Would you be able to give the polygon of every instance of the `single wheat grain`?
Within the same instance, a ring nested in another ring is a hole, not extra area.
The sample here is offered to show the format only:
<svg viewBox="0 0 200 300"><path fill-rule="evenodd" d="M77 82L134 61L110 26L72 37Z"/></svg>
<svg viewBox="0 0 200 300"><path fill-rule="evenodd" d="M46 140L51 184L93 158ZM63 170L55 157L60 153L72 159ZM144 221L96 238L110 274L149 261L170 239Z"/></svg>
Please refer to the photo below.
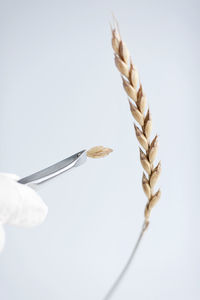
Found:
<svg viewBox="0 0 200 300"><path fill-rule="evenodd" d="M87 156L91 158L100 158L104 157L108 155L112 152L114 151L112 149L101 146L96 146L92 148L87 151Z"/></svg>

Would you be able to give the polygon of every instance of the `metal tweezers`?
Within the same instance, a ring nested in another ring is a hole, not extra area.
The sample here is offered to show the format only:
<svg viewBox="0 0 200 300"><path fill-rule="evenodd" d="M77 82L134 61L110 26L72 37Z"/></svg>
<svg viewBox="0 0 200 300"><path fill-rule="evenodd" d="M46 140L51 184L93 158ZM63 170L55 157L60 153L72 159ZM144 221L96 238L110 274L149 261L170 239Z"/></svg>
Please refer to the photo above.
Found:
<svg viewBox="0 0 200 300"><path fill-rule="evenodd" d="M81 151L63 160L44 169L40 171L28 176L21 179L18 182L22 184L25 184L33 186L38 185L47 181L65 172L70 170L75 167L77 167L83 164L87 159L86 149Z"/></svg>

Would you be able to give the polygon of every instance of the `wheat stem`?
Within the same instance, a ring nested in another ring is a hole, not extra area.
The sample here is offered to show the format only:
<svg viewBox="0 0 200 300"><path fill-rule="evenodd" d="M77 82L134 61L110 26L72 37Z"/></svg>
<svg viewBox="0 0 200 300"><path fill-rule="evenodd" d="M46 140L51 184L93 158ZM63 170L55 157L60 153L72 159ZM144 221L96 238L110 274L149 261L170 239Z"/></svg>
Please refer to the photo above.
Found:
<svg viewBox="0 0 200 300"><path fill-rule="evenodd" d="M122 282L129 269L134 258L141 242L145 232L149 224L148 222L144 221L144 223L142 226L142 228L138 238L130 255L124 267L115 281L109 290L106 295L103 299L104 300L110 300L119 286Z"/></svg>

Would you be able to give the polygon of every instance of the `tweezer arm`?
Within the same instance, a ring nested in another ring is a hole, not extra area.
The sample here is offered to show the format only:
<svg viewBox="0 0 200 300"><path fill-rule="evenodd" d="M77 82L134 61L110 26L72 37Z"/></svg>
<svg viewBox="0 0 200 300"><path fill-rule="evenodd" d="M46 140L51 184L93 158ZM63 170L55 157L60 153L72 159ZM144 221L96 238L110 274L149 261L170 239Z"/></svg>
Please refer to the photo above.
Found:
<svg viewBox="0 0 200 300"><path fill-rule="evenodd" d="M47 181L57 176L62 173L67 171L84 163L87 159L86 150L83 150L79 152L55 164L31 175L23 178L18 181L19 183L24 184L30 184L37 185Z"/></svg>

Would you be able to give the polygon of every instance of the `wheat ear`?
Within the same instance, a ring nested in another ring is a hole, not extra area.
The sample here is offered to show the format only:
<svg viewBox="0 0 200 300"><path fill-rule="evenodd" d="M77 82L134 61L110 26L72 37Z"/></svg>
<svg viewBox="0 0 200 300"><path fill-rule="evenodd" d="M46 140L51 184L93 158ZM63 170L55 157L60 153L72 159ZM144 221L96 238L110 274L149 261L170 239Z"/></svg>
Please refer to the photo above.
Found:
<svg viewBox="0 0 200 300"><path fill-rule="evenodd" d="M128 50L125 44L122 40L119 31L117 24L112 30L112 45L114 52L116 66L121 74L124 89L127 94L131 112L136 123L134 125L136 136L140 145L140 160L144 170L142 178L142 183L143 189L148 200L145 208L144 217L144 222L140 234L124 267L103 299L104 300L110 300L114 293L125 276L133 260L145 232L149 224L150 211L159 199L161 195L160 189L154 193L154 187L160 175L161 169L160 161L155 168L153 164L156 157L158 146L158 139L157 134L151 142L150 138L152 123L150 112L146 107L146 98L141 83L138 88L139 75L136 68L133 63Z"/></svg>
<svg viewBox="0 0 200 300"><path fill-rule="evenodd" d="M124 89L128 97L129 104L132 115L135 121L134 126L137 139L140 145L140 159L142 166L144 170L142 178L142 183L143 189L148 200L145 209L145 221L148 225L151 210L159 200L161 195L160 189L154 192L154 187L160 175L161 171L161 163L159 162L155 168L154 165L154 160L155 160L158 148L158 135L155 136L151 142L150 137L152 125L151 115L149 109L146 108L146 97L143 90L142 83L138 84L139 79L138 72L131 59L128 49L125 44L122 40L120 36L119 31L116 26L116 28L112 28L112 46L114 51L115 61L116 66L121 75Z"/></svg>

